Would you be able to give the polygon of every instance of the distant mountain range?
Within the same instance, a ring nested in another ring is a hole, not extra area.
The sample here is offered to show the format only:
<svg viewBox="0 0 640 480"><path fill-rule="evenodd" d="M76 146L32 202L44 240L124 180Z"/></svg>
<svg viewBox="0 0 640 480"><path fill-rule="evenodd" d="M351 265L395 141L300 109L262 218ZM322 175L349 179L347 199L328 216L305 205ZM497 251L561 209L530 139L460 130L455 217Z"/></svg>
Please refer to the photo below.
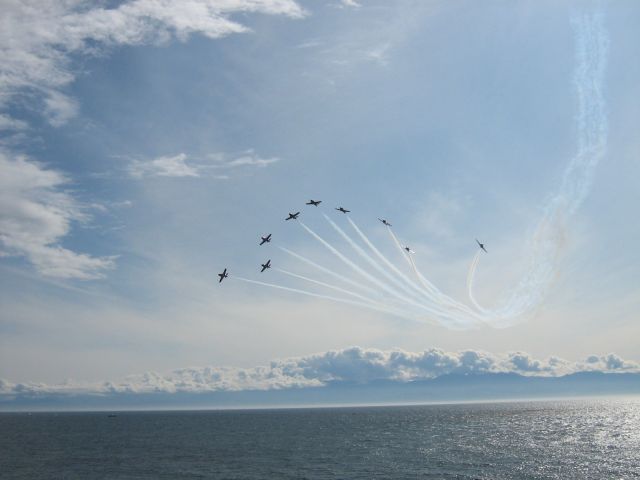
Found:
<svg viewBox="0 0 640 480"><path fill-rule="evenodd" d="M446 374L433 379L404 382L389 380L379 380L363 383L344 381L328 382L326 386L263 390L224 391L197 393L193 392L119 393L85 394L67 394L49 393L36 395L29 393L0 396L0 410L59 410L165 409L251 408L270 407L350 405L399 404L443 402L511 400L595 396L640 395L640 373L578 372L559 377L525 376L514 373Z"/></svg>

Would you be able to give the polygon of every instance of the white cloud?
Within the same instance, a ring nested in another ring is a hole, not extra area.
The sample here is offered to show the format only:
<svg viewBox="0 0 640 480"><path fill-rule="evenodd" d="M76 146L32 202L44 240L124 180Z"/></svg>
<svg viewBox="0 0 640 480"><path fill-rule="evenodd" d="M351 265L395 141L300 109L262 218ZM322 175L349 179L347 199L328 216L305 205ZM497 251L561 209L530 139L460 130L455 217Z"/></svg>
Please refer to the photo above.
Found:
<svg viewBox="0 0 640 480"><path fill-rule="evenodd" d="M74 278L87 279L101 277L103 271L114 266L113 258L97 257L71 251L59 245L60 239L69 233L72 221L86 221L87 217L78 203L62 188L69 181L62 173L44 167L23 157L12 157L0 151L0 242L5 249L5 254L25 257L44 275L62 278Z"/></svg>
<svg viewBox="0 0 640 480"><path fill-rule="evenodd" d="M348 7L346 8L359 8L362 6L358 1L354 0L340 0L340 3L337 5L342 8Z"/></svg>
<svg viewBox="0 0 640 480"><path fill-rule="evenodd" d="M135 160L129 165L128 170L130 175L136 178L141 178L147 176L182 177L199 177L198 167L190 165L186 163L187 155L183 153L173 156L162 156L152 160L144 161Z"/></svg>
<svg viewBox="0 0 640 480"><path fill-rule="evenodd" d="M250 166L265 167L271 164L278 162L279 158L275 157L269 158L262 158L257 155L252 151L249 151L244 154L236 158L231 159L224 162L220 165L222 167L233 168L245 166Z"/></svg>
<svg viewBox="0 0 640 480"><path fill-rule="evenodd" d="M160 392L169 393L184 392L195 393L224 391L267 390L312 387L319 387L333 381L345 381L363 384L378 380L388 380L402 382L431 379L448 374L516 373L525 376L555 377L578 372L595 371L608 373L621 372L640 372L640 364L622 359L614 354L602 356L591 356L581 362L571 362L554 357L542 360L533 358L529 354L521 352L498 355L480 351L447 352L437 349L429 349L422 352L409 352L402 350L381 350L353 347L345 349L300 357L272 361L269 365L250 368L216 367L197 367L177 369L164 374L152 372L129 376L117 382L76 383L71 381L58 385L48 385L40 383L13 383L0 379L0 395L66 393L147 393Z"/></svg>
<svg viewBox="0 0 640 480"><path fill-rule="evenodd" d="M183 153L173 156L163 156L150 160L133 160L127 168L129 174L135 178L159 176L168 177L212 177L218 179L230 179L228 174L213 173L223 170L252 167L264 168L279 161L278 157L262 158L252 150L248 150L239 155L234 155L222 153L209 154L205 160L194 159Z"/></svg>
<svg viewBox="0 0 640 480"><path fill-rule="evenodd" d="M18 94L39 95L43 100L47 119L55 126L61 125L77 112L77 105L59 90L74 80L74 75L70 67L70 55L74 53L96 53L99 46L132 45L163 42L175 37L183 41L193 34L198 33L211 38L218 38L235 33L246 32L248 28L229 17L239 13L259 13L301 18L306 12L293 0L184 0L177 2L170 0L133 0L125 2L114 8L105 8L83 0L7 0L2 3L2 15L0 23L0 108Z"/></svg>
<svg viewBox="0 0 640 480"><path fill-rule="evenodd" d="M248 28L230 17L236 14L257 13L300 18L306 14L294 0L133 0L121 2L116 8L104 8L105 2L92 2L85 0L5 0L0 7L0 112L4 110L18 98L24 103L24 99L37 100L37 108L53 127L61 126L78 113L79 105L63 90L76 78L72 63L73 55L94 55L109 47L167 42L173 38L183 41L193 34L200 34L210 38L220 38L234 33L247 32ZM42 274L65 278L95 278L114 265L113 258L99 258L69 250L59 245L60 240L69 233L71 222L87 219L78 205L69 194L60 189L68 181L61 173L43 168L39 164L11 154L0 152L1 170L0 239L3 246L2 256L17 255L26 257ZM186 156L182 154L175 157L163 157L131 166L132 175L183 176L199 177L199 169L186 163ZM0 130L26 131L28 123L4 113L0 113ZM5 148L27 138L21 133L3 139Z"/></svg>
<svg viewBox="0 0 640 480"><path fill-rule="evenodd" d="M0 131L5 130L24 130L28 128L28 126L26 122L12 118L12 117L4 114L0 114Z"/></svg>
<svg viewBox="0 0 640 480"><path fill-rule="evenodd" d="M373 47L365 52L365 56L371 60L385 67L388 63L388 54L391 47L391 44L387 42Z"/></svg>

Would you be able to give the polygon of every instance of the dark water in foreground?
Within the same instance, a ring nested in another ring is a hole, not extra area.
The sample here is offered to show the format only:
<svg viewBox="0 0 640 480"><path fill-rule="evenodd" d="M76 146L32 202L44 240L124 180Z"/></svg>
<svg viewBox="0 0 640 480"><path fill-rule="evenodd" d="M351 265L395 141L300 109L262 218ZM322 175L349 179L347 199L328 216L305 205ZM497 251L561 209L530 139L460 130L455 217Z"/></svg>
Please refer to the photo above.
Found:
<svg viewBox="0 0 640 480"><path fill-rule="evenodd" d="M466 479L605 479L640 478L640 401L616 400L390 407L241 411L120 413L111 418L105 413L66 413L0 414L0 478L44 478L87 479L92 478L171 479L194 478L251 479L451 478Z"/></svg>

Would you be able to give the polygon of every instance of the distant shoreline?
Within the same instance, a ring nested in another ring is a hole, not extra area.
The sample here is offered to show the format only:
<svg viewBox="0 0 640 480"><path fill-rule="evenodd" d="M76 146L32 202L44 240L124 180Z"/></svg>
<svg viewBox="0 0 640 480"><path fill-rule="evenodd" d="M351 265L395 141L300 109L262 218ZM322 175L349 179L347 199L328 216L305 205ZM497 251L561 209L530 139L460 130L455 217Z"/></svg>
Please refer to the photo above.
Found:
<svg viewBox="0 0 640 480"><path fill-rule="evenodd" d="M94 413L98 414L119 413L123 414L132 413L171 413L188 412L192 413L221 412L247 412L299 410L362 409L401 407L416 407L468 405L480 405L536 403L561 402L602 401L608 400L615 401L636 400L640 402L640 394L634 393L627 394L605 395L583 395L546 397L480 399L439 401L434 401L395 403L366 403L358 404L354 403L316 404L303 404L252 406L225 406L197 407L180 406L172 407L110 408L88 409L69 408L49 409L32 409L24 408L6 409L0 408L0 415L9 414L38 414L55 413L84 414Z"/></svg>

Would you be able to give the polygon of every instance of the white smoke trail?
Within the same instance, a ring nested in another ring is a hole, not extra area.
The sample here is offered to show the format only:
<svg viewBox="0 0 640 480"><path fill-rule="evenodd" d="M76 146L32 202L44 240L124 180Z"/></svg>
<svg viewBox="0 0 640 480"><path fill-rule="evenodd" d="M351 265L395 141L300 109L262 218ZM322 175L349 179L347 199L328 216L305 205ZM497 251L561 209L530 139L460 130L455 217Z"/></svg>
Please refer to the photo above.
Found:
<svg viewBox="0 0 640 480"><path fill-rule="evenodd" d="M577 122L577 152L565 170L560 190L547 203L543 217L537 227L529 247L530 255L528 271L498 307L489 310L476 304L479 309L491 315L494 326L504 327L526 319L543 301L557 273L559 259L564 241L566 219L578 209L589 191L597 164L604 157L607 143L608 125L602 88L608 53L608 38L603 25L603 13L597 13L577 15L572 21L576 40L576 55L577 65L574 80L577 92L578 107ZM469 296L473 299L473 281L478 264L476 261L469 278Z"/></svg>
<svg viewBox="0 0 640 480"><path fill-rule="evenodd" d="M469 298L472 303L478 310L484 314L488 313L488 311L478 303L473 292L473 284L475 277L475 272L477 268L480 258L482 252L478 251L474 256L470 265L467 277L467 289Z"/></svg>
<svg viewBox="0 0 640 480"><path fill-rule="evenodd" d="M298 222L305 230L320 242L335 255L347 265L371 283L380 288L388 294L404 302L414 304L414 302L406 297L403 296L396 291L373 276L360 267L349 259L323 238L302 222Z"/></svg>
<svg viewBox="0 0 640 480"><path fill-rule="evenodd" d="M330 289L337 291L370 303L375 304L379 304L378 302L370 298L365 296L328 283L317 280L279 268L274 268L274 270L280 273L312 283Z"/></svg>
<svg viewBox="0 0 640 480"><path fill-rule="evenodd" d="M322 214L326 220L350 245L358 254L361 257L379 273L385 277L386 279L394 284L396 288L400 288L406 294L413 297L413 300L419 302L423 300L412 290L408 288L401 282L400 282L382 266L370 256L345 232L325 214Z"/></svg>
<svg viewBox="0 0 640 480"><path fill-rule="evenodd" d="M369 239L355 223L351 218L347 219L356 232L365 243L383 263L410 287L418 294L425 294L422 290L381 253ZM385 227L389 230L390 227Z"/></svg>
<svg viewBox="0 0 640 480"><path fill-rule="evenodd" d="M380 282L381 287L388 293L395 297L394 299L399 300L406 305L410 305L416 308L420 311L426 312L443 320L448 319L457 324L459 321L458 317L453 317L450 311L445 307L438 303L431 302L425 303L423 299L416 300L407 298L390 287L385 285ZM359 254L367 259L376 268L381 269L381 267L372 259L339 227L325 215L326 219L332 226ZM386 271L384 273L388 275Z"/></svg>
<svg viewBox="0 0 640 480"><path fill-rule="evenodd" d="M305 290L285 286L266 282L259 281L236 276L232 278L248 283L255 284L309 296L357 306L392 314L397 316L415 320L415 318L403 312L387 306L382 306L365 302L361 302L317 293Z"/></svg>
<svg viewBox="0 0 640 480"><path fill-rule="evenodd" d="M331 270L318 264L307 258L288 249L284 247L279 247L281 250L290 255L317 269L322 272L334 277L354 287L373 294L378 293L373 289L364 285L360 282L358 282L338 273Z"/></svg>

